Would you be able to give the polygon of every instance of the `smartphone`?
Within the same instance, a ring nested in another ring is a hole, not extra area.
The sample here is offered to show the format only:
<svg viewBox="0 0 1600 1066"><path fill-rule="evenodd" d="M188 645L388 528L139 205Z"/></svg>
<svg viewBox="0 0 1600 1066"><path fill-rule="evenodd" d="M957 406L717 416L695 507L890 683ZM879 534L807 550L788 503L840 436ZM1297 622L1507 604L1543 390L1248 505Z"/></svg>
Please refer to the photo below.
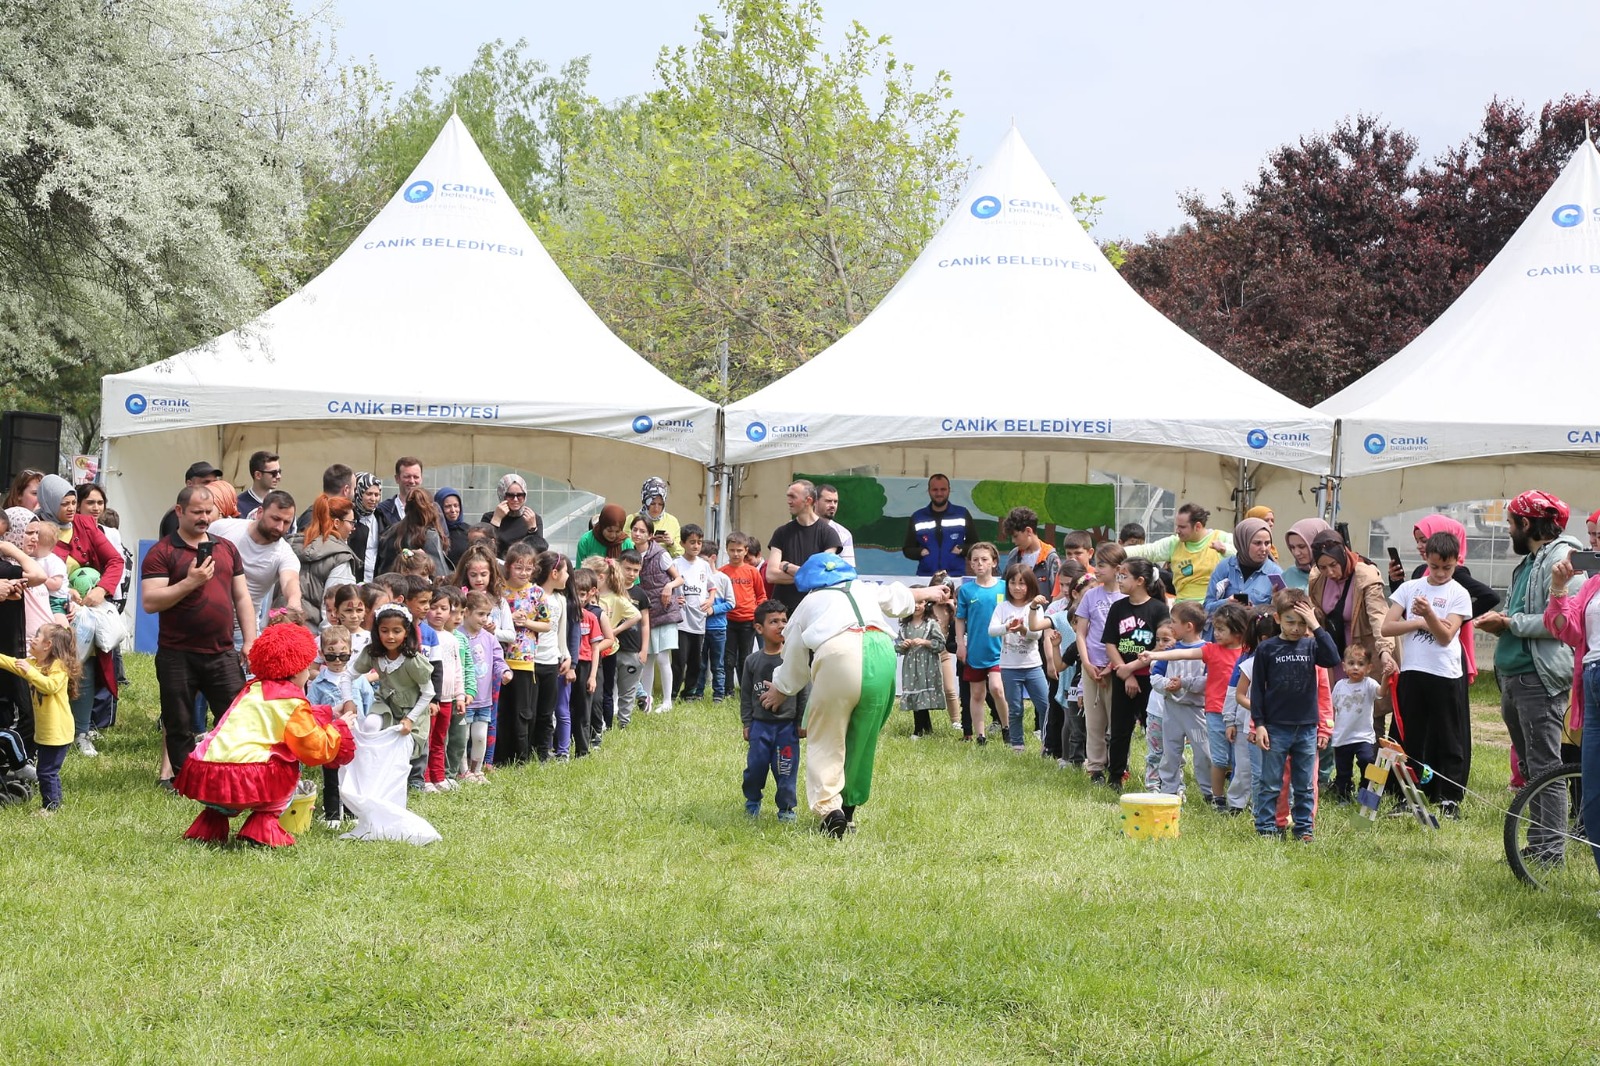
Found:
<svg viewBox="0 0 1600 1066"><path fill-rule="evenodd" d="M1568 562L1575 571L1591 574L1600 573L1600 551L1584 550L1573 550L1568 557Z"/></svg>
<svg viewBox="0 0 1600 1066"><path fill-rule="evenodd" d="M1231 598L1234 602L1247 606L1250 604L1250 599L1248 593L1236 593Z"/></svg>
<svg viewBox="0 0 1600 1066"><path fill-rule="evenodd" d="M1389 559L1392 565L1397 566L1402 566L1400 555L1396 547L1390 546L1387 550Z"/></svg>

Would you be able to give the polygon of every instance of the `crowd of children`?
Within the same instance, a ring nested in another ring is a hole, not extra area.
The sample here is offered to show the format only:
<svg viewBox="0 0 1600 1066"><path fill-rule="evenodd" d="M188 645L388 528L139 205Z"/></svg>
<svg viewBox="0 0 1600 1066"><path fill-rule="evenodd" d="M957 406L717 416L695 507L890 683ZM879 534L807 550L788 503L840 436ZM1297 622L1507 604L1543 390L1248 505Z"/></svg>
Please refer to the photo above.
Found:
<svg viewBox="0 0 1600 1066"><path fill-rule="evenodd" d="M1266 604L1227 599L1208 613L1197 601L1173 598L1156 564L1075 531L1061 551L1021 536L1003 571L993 542L968 545L965 578L948 601L920 601L897 635L900 704L912 714L912 737L929 736L939 709L964 739L987 745L991 717L1014 752L1027 750L1026 705L1031 701L1042 754L1101 783L1183 794L1187 753L1196 791L1220 811L1251 814L1260 833L1311 838L1319 782L1347 801L1377 742L1374 709L1386 696L1369 648L1323 626L1316 603L1299 587L1277 587ZM433 793L486 782L496 768L588 756L636 713L666 713L676 700L737 698L748 754L743 786L747 812L758 814L770 775L780 821L794 821L806 692L771 706L763 698L783 655L786 608L768 597L758 543L741 532L727 535L725 565L698 525L682 524L669 552L648 513L626 525L632 548L610 527L578 568L561 554L514 542L499 559L492 542L472 543L449 575L436 575L428 552L399 552L396 572L326 590L321 605L320 656L308 695L348 720L398 728L412 739L411 787ZM1411 710L1406 744L1453 781L1464 779L1460 627L1471 618L1471 600L1452 576L1462 545L1442 531L1425 541L1426 574L1395 589L1381 634L1401 643L1396 695ZM21 676L34 692L39 784L46 812L60 807L60 764L73 735L67 693L77 684L72 632L56 618L66 578L49 548L56 529L35 520L23 541L27 555L46 564L41 624L26 661L0 656L0 668ZM323 771L324 820L333 828L343 821L336 770ZM1434 795L1455 815L1460 788L1444 783ZM1146 751L1134 759L1133 740L1142 726Z"/></svg>

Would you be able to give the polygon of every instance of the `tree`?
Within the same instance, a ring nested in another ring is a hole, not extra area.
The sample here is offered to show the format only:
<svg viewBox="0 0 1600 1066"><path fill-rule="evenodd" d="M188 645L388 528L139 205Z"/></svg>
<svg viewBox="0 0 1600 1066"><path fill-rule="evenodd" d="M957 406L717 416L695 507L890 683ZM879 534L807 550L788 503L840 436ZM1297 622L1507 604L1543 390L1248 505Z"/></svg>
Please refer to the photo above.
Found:
<svg viewBox="0 0 1600 1066"><path fill-rule="evenodd" d="M446 79L437 66L421 70L413 87L395 101L392 87L361 66L344 72L351 105L332 132L333 154L326 169L308 178L310 208L295 270L301 283L312 278L338 257L389 200L432 145L452 111L459 113L504 189L526 219L532 220L559 206L570 155L590 124L587 90L588 57L573 59L552 75L544 62L526 56L527 41L520 39L510 46L498 39L482 45L469 69Z"/></svg>
<svg viewBox="0 0 1600 1066"><path fill-rule="evenodd" d="M63 0L7 5L0 35L0 369L23 405L62 409L87 424L98 410L98 390L51 390L62 368L110 372L170 354L235 324L260 306L268 280L283 276L301 209L299 173L317 154L317 138L307 135L325 98L319 89L327 29L324 12L301 16L286 1L246 0L228 5L152 0L137 3Z"/></svg>
<svg viewBox="0 0 1600 1066"><path fill-rule="evenodd" d="M597 114L590 140L571 161L565 206L544 221L542 237L601 319L673 377L709 396L727 399L745 395L807 359L851 328L883 297L932 234L963 174L948 76L941 71L919 86L913 69L889 51L890 40L853 23L836 54L821 51L821 6L813 0L724 0L722 9L732 40L721 42L707 19L696 45L663 51L657 63L658 90ZM723 397L717 377L718 348L725 340L731 353L729 394Z"/></svg>
<svg viewBox="0 0 1600 1066"><path fill-rule="evenodd" d="M1546 104L1536 117L1517 105L1492 100L1479 130L1430 165L1418 163L1414 139L1365 115L1343 122L1333 132L1277 149L1241 199L1226 193L1215 206L1191 193L1181 201L1190 220L1176 232L1127 247L1123 275L1147 300L1208 346L1282 392L1307 404L1319 402L1389 358L1436 319L1489 262L1531 212L1583 138L1584 119L1600 123L1600 100L1589 94Z"/></svg>

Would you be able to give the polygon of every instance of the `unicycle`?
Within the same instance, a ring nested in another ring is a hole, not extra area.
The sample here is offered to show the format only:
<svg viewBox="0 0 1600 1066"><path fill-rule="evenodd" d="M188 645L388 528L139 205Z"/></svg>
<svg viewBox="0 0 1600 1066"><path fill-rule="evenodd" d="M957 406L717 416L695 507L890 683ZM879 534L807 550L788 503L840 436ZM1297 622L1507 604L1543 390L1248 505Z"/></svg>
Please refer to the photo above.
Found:
<svg viewBox="0 0 1600 1066"><path fill-rule="evenodd" d="M1523 882L1539 889L1575 893L1600 891L1600 874L1581 817L1581 767L1575 762L1549 770L1530 781L1511 801L1504 824L1504 843L1506 858L1514 874Z"/></svg>

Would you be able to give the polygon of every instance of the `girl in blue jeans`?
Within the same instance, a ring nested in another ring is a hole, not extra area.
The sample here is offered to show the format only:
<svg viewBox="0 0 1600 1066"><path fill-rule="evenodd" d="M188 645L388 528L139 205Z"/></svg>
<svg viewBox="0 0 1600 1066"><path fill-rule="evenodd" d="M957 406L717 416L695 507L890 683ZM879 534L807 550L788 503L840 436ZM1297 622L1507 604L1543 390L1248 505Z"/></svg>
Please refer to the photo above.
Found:
<svg viewBox="0 0 1600 1066"><path fill-rule="evenodd" d="M1009 731L1012 750L1023 751L1023 695L1032 700L1037 720L1042 723L1048 712L1048 686L1040 653L1041 634L1052 628L1052 622L1043 612L1048 600L1042 594L1032 567L1014 562L1005 573L1006 599L996 607L990 618L988 635L1001 638L1000 669L1009 712Z"/></svg>

